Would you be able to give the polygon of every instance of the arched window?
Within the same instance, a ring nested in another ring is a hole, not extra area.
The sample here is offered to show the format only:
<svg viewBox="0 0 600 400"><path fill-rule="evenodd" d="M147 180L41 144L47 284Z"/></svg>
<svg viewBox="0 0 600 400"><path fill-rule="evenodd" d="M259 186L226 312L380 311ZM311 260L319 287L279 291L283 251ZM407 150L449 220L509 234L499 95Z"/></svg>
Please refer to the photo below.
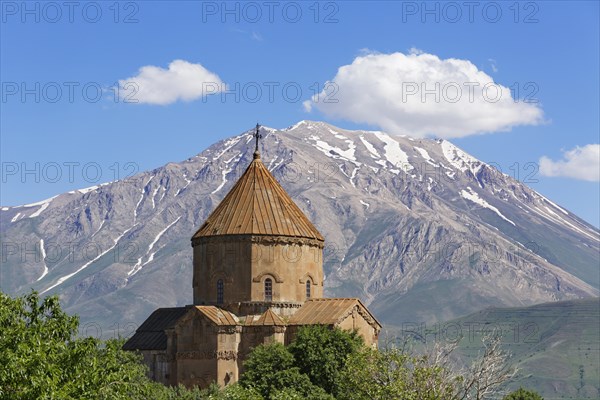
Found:
<svg viewBox="0 0 600 400"><path fill-rule="evenodd" d="M217 281L217 304L223 304L224 300L224 286L222 278Z"/></svg>
<svg viewBox="0 0 600 400"><path fill-rule="evenodd" d="M264 295L265 301L272 301L273 291L273 285L271 277L264 280Z"/></svg>
<svg viewBox="0 0 600 400"><path fill-rule="evenodd" d="M308 300L311 296L311 283L310 279L307 279L306 284L306 297Z"/></svg>

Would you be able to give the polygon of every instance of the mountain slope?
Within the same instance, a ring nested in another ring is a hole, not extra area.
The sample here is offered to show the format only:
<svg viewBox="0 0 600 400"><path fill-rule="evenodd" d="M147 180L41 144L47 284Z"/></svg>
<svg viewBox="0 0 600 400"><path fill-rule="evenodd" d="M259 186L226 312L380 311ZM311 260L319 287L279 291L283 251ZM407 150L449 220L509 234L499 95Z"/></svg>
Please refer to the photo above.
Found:
<svg viewBox="0 0 600 400"><path fill-rule="evenodd" d="M510 363L520 371L511 384L511 389L515 390L520 386L535 389L547 400L556 399L598 399L600 395L600 302L598 298L556 302L517 308L491 308L442 324L442 331L437 331L438 337L431 331L424 334L428 341L436 337L456 340L459 330L463 335L458 347L459 353L473 359L481 350L481 336L485 332L503 333L502 346L511 354Z"/></svg>
<svg viewBox="0 0 600 400"><path fill-rule="evenodd" d="M264 128L261 146L262 160L325 237L326 294L330 296L360 296L384 323L399 324L406 321L446 320L490 306L515 306L598 295L599 231L512 178L470 156L446 141L389 136L382 132L345 130L320 122L303 121L283 130ZM252 159L252 130L219 142L194 157L122 180L60 195L32 205L1 208L0 215L2 249L0 286L3 292L18 293L34 288L46 294L59 293L65 306L95 328L97 323L105 336L113 325L118 330L139 323L156 307L189 304L192 298L191 281L192 271L190 237L228 191Z"/></svg>

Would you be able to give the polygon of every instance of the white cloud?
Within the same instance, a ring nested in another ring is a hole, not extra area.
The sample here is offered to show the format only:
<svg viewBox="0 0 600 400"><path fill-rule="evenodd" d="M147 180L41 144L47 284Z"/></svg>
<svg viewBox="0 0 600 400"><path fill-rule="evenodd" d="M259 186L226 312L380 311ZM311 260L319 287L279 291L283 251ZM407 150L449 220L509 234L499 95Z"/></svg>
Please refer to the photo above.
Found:
<svg viewBox="0 0 600 400"><path fill-rule="evenodd" d="M488 132L506 131L517 125L535 125L543 122L543 111L537 104L520 102L513 99L509 88L496 84L490 76L480 70L468 60L452 59L442 59L414 48L406 55L402 53L360 55L351 64L340 67L334 77L321 93L304 102L305 110L317 109L328 116L378 126L389 133L409 135L419 137L432 136L444 138L453 138Z"/></svg>
<svg viewBox="0 0 600 400"><path fill-rule="evenodd" d="M364 47L366 48L361 48L358 50L358 54L363 55L377 54L377 51Z"/></svg>
<svg viewBox="0 0 600 400"><path fill-rule="evenodd" d="M209 94L217 93L226 89L226 86L217 75L209 71L200 64L195 64L182 60L174 60L169 64L168 69L150 65L141 67L137 76L119 80L120 92L123 101L129 102L165 105L173 103L179 100L190 101L198 99Z"/></svg>
<svg viewBox="0 0 600 400"><path fill-rule="evenodd" d="M540 173L545 176L554 177L566 177L589 181L600 181L600 144L589 144L582 147L578 146L571 150L565 151L562 160L554 161L545 156L541 157L539 161Z"/></svg>

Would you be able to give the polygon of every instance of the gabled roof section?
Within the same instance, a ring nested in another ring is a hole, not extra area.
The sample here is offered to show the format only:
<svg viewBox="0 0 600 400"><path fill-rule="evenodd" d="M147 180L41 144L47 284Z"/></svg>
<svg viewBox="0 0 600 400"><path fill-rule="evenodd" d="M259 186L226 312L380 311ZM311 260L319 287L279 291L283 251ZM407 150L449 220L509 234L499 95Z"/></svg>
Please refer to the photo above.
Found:
<svg viewBox="0 0 600 400"><path fill-rule="evenodd" d="M164 330L173 328L176 323L189 309L189 307L177 307L175 308L161 308L154 311L136 331L136 332L123 346L123 350L165 350L167 347L167 338Z"/></svg>
<svg viewBox="0 0 600 400"><path fill-rule="evenodd" d="M235 316L231 313L225 310L219 308L215 306L192 306L189 313L185 318L182 318L178 321L177 326L193 317L194 313L200 313L216 325L221 326L227 326L238 325L239 322Z"/></svg>
<svg viewBox="0 0 600 400"><path fill-rule="evenodd" d="M261 161L259 153L255 152L253 160L238 181L192 238L226 235L265 235L299 237L324 241L323 237L301 210L289 196Z"/></svg>
<svg viewBox="0 0 600 400"><path fill-rule="evenodd" d="M263 314L262 313L258 319L250 321L246 324L254 326L285 326L286 324L280 316L275 313L269 308Z"/></svg>
<svg viewBox="0 0 600 400"><path fill-rule="evenodd" d="M308 300L291 318L288 325L316 325L320 324L327 325L335 325L340 323L350 315L356 306L359 312L371 325L380 329L381 325L358 298L320 298Z"/></svg>

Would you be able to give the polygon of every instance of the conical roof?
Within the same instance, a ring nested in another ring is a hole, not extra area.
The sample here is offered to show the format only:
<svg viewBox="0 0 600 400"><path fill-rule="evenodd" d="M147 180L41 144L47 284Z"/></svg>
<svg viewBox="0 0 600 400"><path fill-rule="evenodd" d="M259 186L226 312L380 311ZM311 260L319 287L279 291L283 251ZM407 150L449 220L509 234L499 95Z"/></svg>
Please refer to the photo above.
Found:
<svg viewBox="0 0 600 400"><path fill-rule="evenodd" d="M323 237L267 169L260 159L259 153L255 151L253 160L238 181L192 238L226 235L267 235L296 237L313 239L324 241Z"/></svg>

